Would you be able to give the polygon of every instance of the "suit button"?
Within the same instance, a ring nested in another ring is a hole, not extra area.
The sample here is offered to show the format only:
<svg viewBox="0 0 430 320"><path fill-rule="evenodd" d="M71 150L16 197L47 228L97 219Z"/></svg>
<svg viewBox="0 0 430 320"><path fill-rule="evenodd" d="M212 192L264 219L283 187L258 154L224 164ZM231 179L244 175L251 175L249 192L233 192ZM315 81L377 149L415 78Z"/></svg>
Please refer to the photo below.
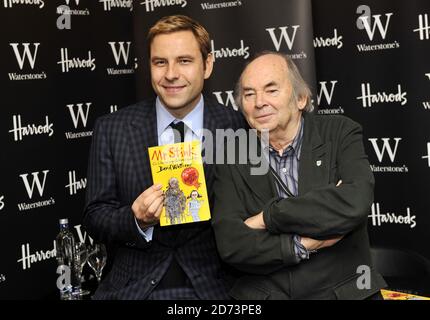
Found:
<svg viewBox="0 0 430 320"><path fill-rule="evenodd" d="M152 286L156 285L157 281L156 279L152 279L151 282L151 284Z"/></svg>
<svg viewBox="0 0 430 320"><path fill-rule="evenodd" d="M126 246L133 247L135 246L135 243L131 242L127 242L126 245Z"/></svg>

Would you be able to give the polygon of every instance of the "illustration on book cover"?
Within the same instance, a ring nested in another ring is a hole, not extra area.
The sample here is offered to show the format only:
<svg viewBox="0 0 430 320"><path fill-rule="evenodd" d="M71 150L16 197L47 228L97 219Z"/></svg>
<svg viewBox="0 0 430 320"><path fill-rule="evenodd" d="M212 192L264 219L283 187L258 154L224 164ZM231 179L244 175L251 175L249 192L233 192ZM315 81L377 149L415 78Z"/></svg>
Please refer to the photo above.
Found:
<svg viewBox="0 0 430 320"><path fill-rule="evenodd" d="M209 220L211 216L209 206L201 152L201 145L200 141L196 140L195 141L172 144L148 148L151 170L154 184L158 183L162 184L165 196L164 205L160 218L160 226L165 226L196 222Z"/></svg>

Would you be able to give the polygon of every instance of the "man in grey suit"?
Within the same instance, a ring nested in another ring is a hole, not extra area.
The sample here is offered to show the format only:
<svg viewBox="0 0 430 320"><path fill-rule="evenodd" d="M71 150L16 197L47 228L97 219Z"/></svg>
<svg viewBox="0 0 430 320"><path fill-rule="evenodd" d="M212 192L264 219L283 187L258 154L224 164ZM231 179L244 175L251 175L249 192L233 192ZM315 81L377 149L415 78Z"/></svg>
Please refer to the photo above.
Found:
<svg viewBox="0 0 430 320"><path fill-rule="evenodd" d="M292 60L288 56L273 52L263 52L251 61L245 68L238 82L236 93L237 102L251 127L255 128L259 137L265 137L261 133L267 130L269 134L268 140L262 138L258 150L251 150L246 164L217 165L216 174L213 225L220 254L224 260L242 272L229 294L236 299L365 299L379 293L379 289L385 286L384 279L372 268L367 228L367 216L373 200L374 179L363 148L361 127L355 122L346 117L313 115L309 89ZM253 175L251 169L261 165L265 160L268 170L261 175ZM240 139L236 139L236 151L240 150ZM260 158L256 156L261 153L266 156Z"/></svg>
<svg viewBox="0 0 430 320"><path fill-rule="evenodd" d="M227 285L218 255L210 222L201 222L160 228L159 221L165 197L160 185L153 185L148 156L148 147L167 144L176 142L173 129L180 131L180 141L202 140L202 128L214 131L219 128L238 128L246 125L242 114L202 96L203 82L211 75L213 64L208 33L199 23L186 16L178 15L161 18L150 30L148 37L152 86L158 98L141 102L100 118L95 126L89 161L87 195L84 224L91 237L116 247L112 268L94 295L94 299L227 299ZM204 164L205 176L210 198L213 184L213 166Z"/></svg>

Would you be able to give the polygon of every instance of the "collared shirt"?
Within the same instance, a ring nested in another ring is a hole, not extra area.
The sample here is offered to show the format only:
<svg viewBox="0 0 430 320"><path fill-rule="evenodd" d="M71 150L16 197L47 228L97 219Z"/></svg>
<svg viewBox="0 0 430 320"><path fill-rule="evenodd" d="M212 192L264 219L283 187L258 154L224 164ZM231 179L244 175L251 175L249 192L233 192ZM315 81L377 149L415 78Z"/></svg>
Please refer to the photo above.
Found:
<svg viewBox="0 0 430 320"><path fill-rule="evenodd" d="M176 123L182 120L188 128L185 132L184 141L201 140L202 138L204 106L204 100L202 94L195 108L182 119L177 119L167 110L158 97L157 96L156 103L157 131L158 143L159 146L174 143L174 133L172 129L169 125L173 122ZM135 218L136 225L138 228L139 232L148 242L152 240L153 232L153 226L143 230L139 227L136 219Z"/></svg>
<svg viewBox="0 0 430 320"><path fill-rule="evenodd" d="M303 138L303 133L304 121L302 116L298 131L294 139L290 145L284 150L282 155L272 147L268 145L269 151L269 161L270 165L276 172L293 195L298 196L298 179L299 163L300 157ZM284 198L288 197L287 193L277 184L278 193L280 197Z"/></svg>
<svg viewBox="0 0 430 320"><path fill-rule="evenodd" d="M172 128L168 126L173 122L176 123L182 120L187 127L187 128L192 130L186 130L184 140L186 142L194 140L201 140L202 136L203 123L204 103L203 97L201 96L199 101L193 110L189 113L182 119L178 119L173 116L166 108L157 96L156 103L157 129L158 144L161 146L162 145L174 143L174 136Z"/></svg>

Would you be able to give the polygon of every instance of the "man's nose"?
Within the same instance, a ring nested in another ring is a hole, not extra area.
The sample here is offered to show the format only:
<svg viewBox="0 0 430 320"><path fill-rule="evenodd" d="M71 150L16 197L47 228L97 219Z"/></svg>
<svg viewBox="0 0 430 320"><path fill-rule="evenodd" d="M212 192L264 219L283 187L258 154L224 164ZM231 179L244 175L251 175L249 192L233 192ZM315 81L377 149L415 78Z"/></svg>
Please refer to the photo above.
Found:
<svg viewBox="0 0 430 320"><path fill-rule="evenodd" d="M267 103L265 99L264 93L262 92L256 92L255 99L255 105L257 108L261 108L265 106Z"/></svg>
<svg viewBox="0 0 430 320"><path fill-rule="evenodd" d="M165 78L168 80L173 80L178 78L178 70L176 64L169 64L166 71Z"/></svg>

